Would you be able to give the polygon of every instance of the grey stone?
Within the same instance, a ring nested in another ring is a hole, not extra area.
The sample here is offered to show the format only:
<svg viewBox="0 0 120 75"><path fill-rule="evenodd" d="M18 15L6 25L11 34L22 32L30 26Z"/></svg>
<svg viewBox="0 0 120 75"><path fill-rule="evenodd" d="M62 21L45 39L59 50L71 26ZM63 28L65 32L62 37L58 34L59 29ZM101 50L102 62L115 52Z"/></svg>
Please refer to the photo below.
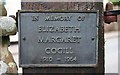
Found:
<svg viewBox="0 0 120 75"><path fill-rule="evenodd" d="M2 0L0 0L0 16L6 16L7 14L7 12L5 8Z"/></svg>
<svg viewBox="0 0 120 75"><path fill-rule="evenodd" d="M10 35L15 34L17 30L16 23L14 19L10 17L1 17L0 20L0 30L2 30L2 33L1 31L0 36L6 36Z"/></svg>

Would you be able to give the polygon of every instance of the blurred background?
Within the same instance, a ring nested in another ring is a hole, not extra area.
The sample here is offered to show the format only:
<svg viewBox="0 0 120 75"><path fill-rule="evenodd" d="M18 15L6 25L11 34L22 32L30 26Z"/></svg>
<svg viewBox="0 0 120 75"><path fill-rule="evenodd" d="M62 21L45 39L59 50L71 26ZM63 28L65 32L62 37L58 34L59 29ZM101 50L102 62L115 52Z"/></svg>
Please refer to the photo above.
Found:
<svg viewBox="0 0 120 75"><path fill-rule="evenodd" d="M120 51L118 47L119 47L118 44L119 46L118 41L119 37L120 25L120 15L118 15L117 18L117 22L113 22L109 24L105 23L104 22L105 40L105 72L108 73L117 73L119 72L120 74L120 69L117 68L120 68L119 61L118 59L120 56L118 56L118 53L120 53ZM4 0L5 2L5 6L7 10L8 14L8 16L11 15L15 15L16 17L16 12L21 9L21 1L19 0ZM20 68L18 64L19 64L18 53L19 52L18 49L18 32L16 35L12 36L10 36L11 46L9 48L12 53L17 64L19 68L19 73L22 73L22 69ZM120 10L120 0L106 0L102 1L104 2L104 10L105 12L105 7L106 3L110 2L109 1L113 2L113 10Z"/></svg>

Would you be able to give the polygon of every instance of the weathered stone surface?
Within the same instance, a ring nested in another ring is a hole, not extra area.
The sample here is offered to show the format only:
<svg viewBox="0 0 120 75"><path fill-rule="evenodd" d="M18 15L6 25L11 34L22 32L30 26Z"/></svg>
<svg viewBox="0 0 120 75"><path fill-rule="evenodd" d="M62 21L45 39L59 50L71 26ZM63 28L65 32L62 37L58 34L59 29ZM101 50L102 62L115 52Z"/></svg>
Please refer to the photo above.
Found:
<svg viewBox="0 0 120 75"><path fill-rule="evenodd" d="M16 33L17 29L16 24L14 23L16 23L14 19L10 17L1 17L0 20L0 30L2 30L2 34L1 32L0 36L6 36L11 35Z"/></svg>
<svg viewBox="0 0 120 75"><path fill-rule="evenodd" d="M7 14L7 12L2 1L3 0L0 0L0 16L6 16Z"/></svg>
<svg viewBox="0 0 120 75"><path fill-rule="evenodd" d="M5 8L2 0L0 0L0 75L3 73L17 73L17 66L14 60L12 55L8 49L8 47L10 44L9 35L15 34L17 29L16 24L14 23L16 23L14 19L10 17L5 17L7 14L7 12Z"/></svg>
<svg viewBox="0 0 120 75"><path fill-rule="evenodd" d="M17 67L12 55L8 49L8 45L5 41L4 43L3 41L2 45L2 47L0 43L0 68L2 73L17 73ZM4 63L3 64L3 62L4 62Z"/></svg>
<svg viewBox="0 0 120 75"><path fill-rule="evenodd" d="M95 10L95 3L93 2L47 2L49 3L45 2L22 2L21 5L21 9L26 10L43 10L41 11L48 10L54 10L58 11L65 10Z"/></svg>
<svg viewBox="0 0 120 75"><path fill-rule="evenodd" d="M7 71L8 66L5 62L0 60L0 75L3 73L6 73Z"/></svg>

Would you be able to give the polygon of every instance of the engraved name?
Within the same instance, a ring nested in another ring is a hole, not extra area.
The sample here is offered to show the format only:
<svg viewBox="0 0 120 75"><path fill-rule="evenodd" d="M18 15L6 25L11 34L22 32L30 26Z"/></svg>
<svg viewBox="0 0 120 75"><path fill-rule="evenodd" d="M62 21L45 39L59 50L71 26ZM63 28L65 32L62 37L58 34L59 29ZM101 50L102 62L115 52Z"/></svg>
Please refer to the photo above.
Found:
<svg viewBox="0 0 120 75"><path fill-rule="evenodd" d="M80 31L80 26L57 26L59 27L55 26L39 26L38 29L39 34L40 33L44 32L45 33L69 33L67 32L72 33L72 32L79 33Z"/></svg>
<svg viewBox="0 0 120 75"><path fill-rule="evenodd" d="M81 37L79 36L65 36L67 37L58 36L54 37L56 36L48 37L41 37L43 36L39 37L38 42L39 43L80 43L80 41Z"/></svg>
<svg viewBox="0 0 120 75"><path fill-rule="evenodd" d="M64 48L60 47L61 48L49 48L49 47L45 49L45 53L48 54L72 54L73 52L72 48L71 47L67 48L68 47Z"/></svg>

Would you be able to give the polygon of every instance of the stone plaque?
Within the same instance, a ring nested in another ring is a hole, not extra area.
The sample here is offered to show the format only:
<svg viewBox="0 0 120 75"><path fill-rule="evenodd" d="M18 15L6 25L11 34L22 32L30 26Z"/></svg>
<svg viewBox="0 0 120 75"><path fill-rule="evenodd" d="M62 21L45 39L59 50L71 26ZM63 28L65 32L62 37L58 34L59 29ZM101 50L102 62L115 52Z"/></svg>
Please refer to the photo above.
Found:
<svg viewBox="0 0 120 75"><path fill-rule="evenodd" d="M49 11L19 11L18 14L19 35L20 55L20 66L25 67L93 67L97 65L98 59L98 16L99 16L97 11L78 11L80 12L72 11L67 12Z"/></svg>

